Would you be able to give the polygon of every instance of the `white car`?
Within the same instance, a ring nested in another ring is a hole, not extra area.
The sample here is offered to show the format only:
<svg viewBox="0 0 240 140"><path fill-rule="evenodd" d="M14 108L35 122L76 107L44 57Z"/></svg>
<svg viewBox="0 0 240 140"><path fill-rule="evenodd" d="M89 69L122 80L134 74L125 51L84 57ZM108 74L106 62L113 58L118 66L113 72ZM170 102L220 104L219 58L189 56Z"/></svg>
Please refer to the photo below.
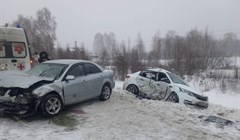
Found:
<svg viewBox="0 0 240 140"><path fill-rule="evenodd" d="M132 74L128 74L125 80L123 85L123 89L128 91L138 96L145 98L160 100L164 100L177 103L181 103L183 104L206 108L208 107L208 97L202 95L194 89L188 85L185 81L175 74L163 69L147 69L149 70L139 71Z"/></svg>

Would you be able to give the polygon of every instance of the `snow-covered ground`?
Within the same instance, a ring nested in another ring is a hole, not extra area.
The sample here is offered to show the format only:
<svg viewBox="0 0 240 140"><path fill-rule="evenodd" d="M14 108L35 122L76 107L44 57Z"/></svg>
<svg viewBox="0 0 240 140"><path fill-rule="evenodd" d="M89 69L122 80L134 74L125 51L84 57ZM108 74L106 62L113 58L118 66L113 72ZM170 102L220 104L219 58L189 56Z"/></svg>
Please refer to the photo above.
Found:
<svg viewBox="0 0 240 140"><path fill-rule="evenodd" d="M240 94L233 95L231 94L220 94L219 95L218 90L213 90L211 91L205 92L205 94L209 97L209 101L210 103L219 105L230 108L240 109Z"/></svg>
<svg viewBox="0 0 240 140"><path fill-rule="evenodd" d="M209 103L219 105L230 108L240 109L240 93L238 89L240 89L240 85L239 81L235 81L235 83L226 83L229 81L222 81L222 79L218 80L213 80L209 78L207 78L203 80L200 79L202 78L196 77L194 78L192 78L189 82L190 85L200 91L205 95L209 97ZM223 91L223 82L225 83L225 87ZM200 82L201 80L202 82L202 83Z"/></svg>
<svg viewBox="0 0 240 140"><path fill-rule="evenodd" d="M240 140L240 110L236 108L225 108L224 106L230 107L225 102L219 101L222 106L216 105L219 98L212 99L214 93L210 97L210 102L212 102L208 109L203 110L187 107L183 105L166 102L150 100L141 100L130 94L122 90L122 82L117 81L116 86L110 100L103 102L99 101L96 99L79 104L68 108L69 111L62 113L76 121L73 127L56 125L50 118L44 119L36 118L29 121L19 120L15 120L8 117L0 117L0 139L3 140L21 139L28 140L54 139L75 140L97 140L101 139L106 140L118 139L121 140L125 139L148 140L156 139L173 140L177 139L196 140L204 140L208 139L215 140ZM234 122L234 124L229 126L219 127L217 124L204 121L206 117L211 116L219 116L223 118L228 119ZM225 99L231 97L226 95Z"/></svg>

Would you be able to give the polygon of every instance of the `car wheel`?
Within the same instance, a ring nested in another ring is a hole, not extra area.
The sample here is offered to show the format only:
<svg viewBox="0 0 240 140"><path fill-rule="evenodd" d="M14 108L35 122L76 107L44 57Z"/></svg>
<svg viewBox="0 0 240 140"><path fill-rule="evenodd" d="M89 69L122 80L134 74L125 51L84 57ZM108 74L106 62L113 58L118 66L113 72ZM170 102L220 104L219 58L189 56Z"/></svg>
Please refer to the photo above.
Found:
<svg viewBox="0 0 240 140"><path fill-rule="evenodd" d="M102 88L101 95L100 93L99 99L102 101L108 100L110 98L112 90L110 86L111 85L105 84Z"/></svg>
<svg viewBox="0 0 240 140"><path fill-rule="evenodd" d="M50 116L54 116L58 114L59 114L59 113L61 110L63 105L61 100L59 96L59 95L54 94L50 94L46 96L43 100L41 106L42 111L45 115Z"/></svg>
<svg viewBox="0 0 240 140"><path fill-rule="evenodd" d="M136 95L140 94L139 93L139 92L138 88L134 85L129 85L126 90Z"/></svg>
<svg viewBox="0 0 240 140"><path fill-rule="evenodd" d="M167 99L167 101L175 103L178 103L179 101L178 95L177 94L173 92L174 93L171 93Z"/></svg>

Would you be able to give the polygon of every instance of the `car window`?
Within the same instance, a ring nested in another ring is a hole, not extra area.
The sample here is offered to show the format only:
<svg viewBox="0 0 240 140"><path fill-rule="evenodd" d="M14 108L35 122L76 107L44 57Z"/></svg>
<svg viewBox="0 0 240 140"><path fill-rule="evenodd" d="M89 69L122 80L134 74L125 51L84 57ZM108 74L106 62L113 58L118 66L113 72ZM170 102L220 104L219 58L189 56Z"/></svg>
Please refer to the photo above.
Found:
<svg viewBox="0 0 240 140"><path fill-rule="evenodd" d="M172 81L173 82L177 84L180 84L188 86L188 85L185 81L175 74L168 72L167 73L168 75Z"/></svg>
<svg viewBox="0 0 240 140"><path fill-rule="evenodd" d="M143 77L154 80L156 80L156 74L157 73L148 71L144 71L140 73L140 76Z"/></svg>
<svg viewBox="0 0 240 140"><path fill-rule="evenodd" d="M101 71L98 67L92 64L88 63L84 64L86 72L86 74L89 74L100 73Z"/></svg>
<svg viewBox="0 0 240 140"><path fill-rule="evenodd" d="M26 51L24 43L12 43L12 50L13 56L17 58L20 57L25 57L26 53Z"/></svg>
<svg viewBox="0 0 240 140"><path fill-rule="evenodd" d="M159 74L158 72L158 81L159 81L163 78L167 78L166 74L160 72Z"/></svg>
<svg viewBox="0 0 240 140"><path fill-rule="evenodd" d="M27 55L26 47L24 43L20 42L0 42L0 58L25 58Z"/></svg>
<svg viewBox="0 0 240 140"><path fill-rule="evenodd" d="M77 65L71 66L73 67L69 70L68 75L72 75L76 77L77 77L85 75L84 68L82 64Z"/></svg>

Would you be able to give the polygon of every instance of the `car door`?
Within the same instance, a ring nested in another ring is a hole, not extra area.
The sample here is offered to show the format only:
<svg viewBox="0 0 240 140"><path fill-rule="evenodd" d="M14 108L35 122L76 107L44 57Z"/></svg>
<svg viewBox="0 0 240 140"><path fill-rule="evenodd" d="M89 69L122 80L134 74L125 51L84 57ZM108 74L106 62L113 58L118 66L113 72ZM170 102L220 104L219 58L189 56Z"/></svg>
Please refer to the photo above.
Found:
<svg viewBox="0 0 240 140"><path fill-rule="evenodd" d="M155 88L153 84L155 80L155 73L151 71L142 71L137 78L137 83L141 93L139 94L145 94L146 96L150 96L151 94L155 92Z"/></svg>
<svg viewBox="0 0 240 140"><path fill-rule="evenodd" d="M160 72L156 75L158 75L157 78L156 82L154 83L156 87L157 93L159 94L159 98L162 99L166 96L167 92L167 89L170 83L170 81L165 73Z"/></svg>
<svg viewBox="0 0 240 140"><path fill-rule="evenodd" d="M87 85L89 88L89 89L86 94L87 97L90 98L96 97L100 95L102 88L103 81L104 79L104 75L102 71L95 65L91 63L86 63L84 64L86 75Z"/></svg>
<svg viewBox="0 0 240 140"><path fill-rule="evenodd" d="M65 77L66 78L68 76L74 76L74 79L70 80L63 80L62 85L63 83L64 91L65 103L68 104L70 104L85 100L86 98L86 94L88 90L87 82L83 64L75 64L77 65L73 65L66 74Z"/></svg>

